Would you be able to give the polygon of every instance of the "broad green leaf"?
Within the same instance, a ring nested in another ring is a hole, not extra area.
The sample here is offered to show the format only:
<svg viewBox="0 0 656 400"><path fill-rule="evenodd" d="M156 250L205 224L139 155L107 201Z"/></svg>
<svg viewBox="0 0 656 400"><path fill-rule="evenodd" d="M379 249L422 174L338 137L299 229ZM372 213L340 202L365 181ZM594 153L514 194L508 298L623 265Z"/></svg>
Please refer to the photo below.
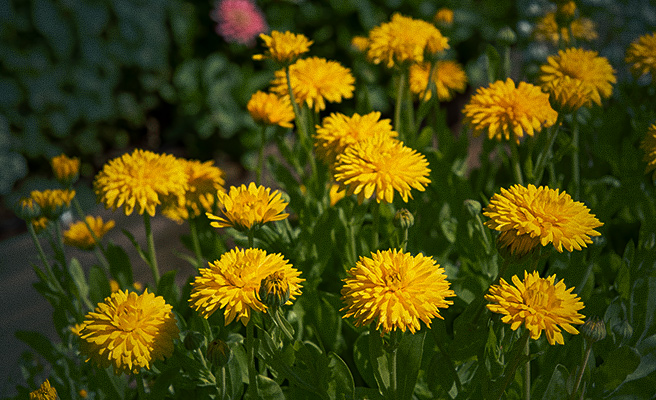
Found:
<svg viewBox="0 0 656 400"><path fill-rule="evenodd" d="M345 361L333 352L329 356L330 361L328 367L331 373L328 382L328 394L331 399L350 399L354 398L355 387L353 377Z"/></svg>
<svg viewBox="0 0 656 400"><path fill-rule="evenodd" d="M365 331L357 338L353 346L353 356L356 367L359 373L370 388L371 387L376 387L376 382L370 356L369 345L369 337L370 333L369 331Z"/></svg>
<svg viewBox="0 0 656 400"><path fill-rule="evenodd" d="M172 270L165 273L161 276L157 285L157 295L161 296L165 299L168 304L175 306L178 302L178 288L175 281L175 277L177 273L177 270Z"/></svg>
<svg viewBox="0 0 656 400"><path fill-rule="evenodd" d="M604 361L604 363L593 372L595 381L604 388L606 392L614 389L624 381L628 375L634 372L640 364L640 354L634 348L627 346L620 346L608 354Z"/></svg>
<svg viewBox="0 0 656 400"><path fill-rule="evenodd" d="M39 332L18 330L15 333L16 338L27 344L47 361L54 365L58 362L57 361L62 355L57 350L53 344L52 340Z"/></svg>
<svg viewBox="0 0 656 400"><path fill-rule="evenodd" d="M88 304L89 302L88 295L89 297L89 286L81 266L79 262L76 258L72 258L69 264L69 272L75 286L80 297L84 302Z"/></svg>
<svg viewBox="0 0 656 400"><path fill-rule="evenodd" d="M567 385L567 380L569 373L566 368L562 364L558 364L552 373L551 378L543 395L541 400L559 400L568 398Z"/></svg>
<svg viewBox="0 0 656 400"><path fill-rule="evenodd" d="M106 253L108 261L110 265L110 272L113 278L116 279L121 287L127 287L131 286L133 282L132 267L127 253L120 247L109 243L106 248ZM126 233L130 237L134 239L130 233Z"/></svg>
<svg viewBox="0 0 656 400"><path fill-rule="evenodd" d="M425 330L418 333L412 334L403 334L397 350L396 378L397 380L397 399L412 399L422 359L423 345L426 333Z"/></svg>
<svg viewBox="0 0 656 400"><path fill-rule="evenodd" d="M104 298L110 295L111 293L110 285L105 272L101 267L95 265L90 268L89 273L89 297L92 303L96 304L104 300Z"/></svg>

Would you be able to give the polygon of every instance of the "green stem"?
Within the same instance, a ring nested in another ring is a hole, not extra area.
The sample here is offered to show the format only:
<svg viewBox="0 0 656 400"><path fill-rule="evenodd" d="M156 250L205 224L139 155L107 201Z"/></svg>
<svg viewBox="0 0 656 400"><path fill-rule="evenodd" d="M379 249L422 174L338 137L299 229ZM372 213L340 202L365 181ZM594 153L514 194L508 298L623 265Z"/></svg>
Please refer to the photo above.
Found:
<svg viewBox="0 0 656 400"><path fill-rule="evenodd" d="M256 174L256 185L261 185L261 179L263 170L264 150L265 145L266 141L266 133L267 125L262 124L260 144L258 155L258 158Z"/></svg>
<svg viewBox="0 0 656 400"><path fill-rule="evenodd" d="M60 283L54 274L50 265L48 262L35 230L31 222L27 220L27 226L40 258L45 268L45 273L52 282L56 289L63 295L66 293Z"/></svg>
<svg viewBox="0 0 656 400"><path fill-rule="evenodd" d="M144 383L142 374L135 374L136 384L137 382L138 397L140 400L144 400L148 398L147 397L145 391Z"/></svg>
<svg viewBox="0 0 656 400"><path fill-rule="evenodd" d="M405 228L404 227L403 232L402 242L400 246L402 251L405 252L407 248L408 238L409 236L408 231L409 233L409 228Z"/></svg>
<svg viewBox="0 0 656 400"><path fill-rule="evenodd" d="M560 128L560 116L555 125L555 129L553 126L548 129L548 143L547 147L543 148L538 157L534 168L532 174L534 181L534 185L538 186L541 182L544 171L546 164L547 159L551 158L553 146L558 135Z"/></svg>
<svg viewBox="0 0 656 400"><path fill-rule="evenodd" d="M521 163L518 149L518 145L517 141L512 137L510 141L511 153L511 161L515 182L523 186L524 185L521 167Z"/></svg>
<svg viewBox="0 0 656 400"><path fill-rule="evenodd" d="M406 77L405 72L401 72L398 76L399 81L398 84L394 115L394 127L395 131L399 134L399 138L402 142L405 139L403 130L402 129L401 115L403 103L405 88Z"/></svg>
<svg viewBox="0 0 656 400"><path fill-rule="evenodd" d="M192 241L192 245L196 258L197 264L197 268L201 269L204 265L204 261L202 255L198 233L198 220L195 216L189 219L190 233Z"/></svg>
<svg viewBox="0 0 656 400"><path fill-rule="evenodd" d="M572 392L570 398L572 400L576 398L576 394L580 385L583 375L587 365L592 348L591 342L586 341L587 347L584 355L582 361L582 366L578 374L577 373L577 378ZM583 396L583 392L581 395Z"/></svg>
<svg viewBox="0 0 656 400"><path fill-rule="evenodd" d="M373 252L379 249L379 236L380 214L380 204L377 200L372 200L371 205L372 203L372 216L373 220L372 229L372 244L371 251Z"/></svg>
<svg viewBox="0 0 656 400"><path fill-rule="evenodd" d="M160 278L158 267L155 249L153 232L152 232L150 216L148 213L144 213L144 222L146 234L147 243L148 247L149 263L152 273L155 287L156 289Z"/></svg>
<svg viewBox="0 0 656 400"><path fill-rule="evenodd" d="M247 234L248 240L248 244L249 248L253 248L254 246L254 228L252 227L248 229Z"/></svg>
<svg viewBox="0 0 656 400"><path fill-rule="evenodd" d="M389 393L388 393L390 400L397 400L397 359L398 347L400 339L399 336L403 334L398 330L394 329L390 334L390 349L389 356L390 382Z"/></svg>
<svg viewBox="0 0 656 400"><path fill-rule="evenodd" d="M288 330L286 326L283 322L281 318L285 318L281 316L281 311L279 307L269 308L269 313L272 318L274 322L290 341L294 340L293 334Z"/></svg>
<svg viewBox="0 0 656 400"><path fill-rule="evenodd" d="M572 119L572 144L574 149L572 156L572 171L573 191L572 196L575 200L579 198L580 190L580 160L579 137L579 127L577 115L575 112Z"/></svg>
<svg viewBox="0 0 656 400"><path fill-rule="evenodd" d="M302 117L299 105L297 104L292 88L290 76L290 68L288 64L285 68L285 73L286 75L288 92L293 109L295 114L297 130L299 138L301 145L301 147L305 149L306 135L306 130L305 121Z"/></svg>
<svg viewBox="0 0 656 400"><path fill-rule="evenodd" d="M530 354L529 343L528 339L525 343L524 352L526 359L524 367L524 384L523 388L524 400L530 400L531 383L530 374L531 376L530 367L530 360L529 356Z"/></svg>
<svg viewBox="0 0 656 400"><path fill-rule="evenodd" d="M221 380L220 399L224 400L228 399L227 395L226 386L227 379L226 378L226 367L222 365L221 370Z"/></svg>
<svg viewBox="0 0 656 400"><path fill-rule="evenodd" d="M528 329L524 329L524 332L520 339L520 346L519 351L516 351L515 355L506 371L505 371L502 385L496 398L499 400L502 398L506 388L513 379L515 375L516 370L519 365L521 360L523 357L524 351L530 335L530 331Z"/></svg>
<svg viewBox="0 0 656 400"><path fill-rule="evenodd" d="M257 384L257 380L255 364L255 356L254 333L254 324L252 320L248 322L246 329L247 329L246 336L246 344L247 352L248 372L249 382L248 391L251 399L259 399Z"/></svg>

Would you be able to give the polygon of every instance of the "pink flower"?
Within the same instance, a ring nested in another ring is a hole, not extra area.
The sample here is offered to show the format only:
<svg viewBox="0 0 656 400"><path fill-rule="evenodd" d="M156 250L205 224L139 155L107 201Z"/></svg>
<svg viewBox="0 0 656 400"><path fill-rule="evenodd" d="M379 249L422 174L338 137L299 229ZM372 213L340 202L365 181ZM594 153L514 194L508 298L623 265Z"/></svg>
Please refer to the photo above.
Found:
<svg viewBox="0 0 656 400"><path fill-rule="evenodd" d="M211 18L217 22L216 30L217 34L221 35L227 42L234 42L246 45L255 45L255 39L259 34L267 31L268 27L263 13L251 0L220 0L211 14Z"/></svg>

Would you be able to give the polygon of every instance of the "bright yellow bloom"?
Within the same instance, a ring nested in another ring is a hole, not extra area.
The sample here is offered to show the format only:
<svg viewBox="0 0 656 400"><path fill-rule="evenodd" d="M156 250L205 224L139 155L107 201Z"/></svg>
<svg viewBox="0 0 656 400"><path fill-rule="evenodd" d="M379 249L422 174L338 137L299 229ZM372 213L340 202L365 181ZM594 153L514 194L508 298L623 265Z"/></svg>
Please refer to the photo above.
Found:
<svg viewBox="0 0 656 400"><path fill-rule="evenodd" d="M251 116L256 123L266 125L278 125L287 128L293 128L292 122L295 118L294 110L288 96L282 96L272 93L268 93L261 91L256 91L247 104L247 108Z"/></svg>
<svg viewBox="0 0 656 400"><path fill-rule="evenodd" d="M367 51L369 45L369 41L368 37L360 36L354 36L351 40L351 46L353 47L360 52L364 52Z"/></svg>
<svg viewBox="0 0 656 400"><path fill-rule="evenodd" d="M179 337L179 330L171 306L165 302L164 298L151 293L146 289L142 295L122 290L113 293L97 306L95 311L87 313L84 322L85 326L80 333L81 351L88 359L103 368L113 366L115 374L128 373L139 373L142 368L150 369L153 362L171 356L174 349L173 341Z"/></svg>
<svg viewBox="0 0 656 400"><path fill-rule="evenodd" d="M63 185L67 186L76 180L79 174L80 164L80 158L68 158L66 155L62 154L51 159L51 164L55 178Z"/></svg>
<svg viewBox="0 0 656 400"><path fill-rule="evenodd" d="M571 113L584 106L588 106L592 104L592 89L582 81L577 79L573 79L568 76L564 76L555 87L551 84L546 85L543 89L550 93L550 98L552 106L560 112L567 114Z"/></svg>
<svg viewBox="0 0 656 400"><path fill-rule="evenodd" d="M407 17L397 13L393 15L391 21L373 28L369 34L369 45L367 53L367 58L376 64L382 63L389 68L409 63L422 63L426 54L433 55L440 53L449 48L448 39L434 26L428 22Z"/></svg>
<svg viewBox="0 0 656 400"><path fill-rule="evenodd" d="M452 26L454 21L454 13L452 9L448 8L440 8L436 13L433 18L436 23L441 26L447 28Z"/></svg>
<svg viewBox="0 0 656 400"><path fill-rule="evenodd" d="M314 43L302 34L294 34L290 32L286 32L272 31L271 36L262 33L260 36L267 48L265 54L254 55L252 59L256 60L271 59L281 64L289 64L295 61L300 55L309 51L309 47Z"/></svg>
<svg viewBox="0 0 656 400"><path fill-rule="evenodd" d="M104 223L100 216L93 218L95 217L89 215L85 217L86 223L83 221L78 221L70 225L70 226L63 234L65 244L85 250L90 250L95 247L96 243L94 236L99 240L101 240L105 234L115 226L115 223L112 219ZM93 236L87 226L87 223L93 232Z"/></svg>
<svg viewBox="0 0 656 400"><path fill-rule="evenodd" d="M179 205L184 206L184 197L187 187L187 176L184 166L176 157L166 154L157 154L146 150L136 149L132 154L125 154L106 163L103 168L96 176L94 182L94 190L99 199L106 207L115 210L124 205L126 215L130 215L136 206L140 215L146 212L151 216L155 215L156 206L162 203L165 198L175 198Z"/></svg>
<svg viewBox="0 0 656 400"><path fill-rule="evenodd" d="M492 303L487 305L489 310L503 315L502 322L510 324L512 329L516 330L523 324L530 333L532 339L539 339L543 330L550 345L559 344L564 344L561 328L571 334L579 334L578 330L571 324L582 324L584 316L578 312L585 306L576 295L572 293L574 287L567 289L562 280L555 284L555 275L542 279L537 272L529 273L525 271L523 282L516 276L512 277L513 286L509 284L501 277L499 285L492 285L489 290L489 294L485 295L486 300Z"/></svg>
<svg viewBox="0 0 656 400"><path fill-rule="evenodd" d="M354 114L352 118L340 113L333 113L324 119L322 125L316 127L315 146L317 157L332 167L336 160L337 156L342 153L347 147L364 139L377 135L382 135L391 138L396 138L399 134L393 130L390 119L380 119L382 113L378 112L372 112L364 115Z"/></svg>
<svg viewBox="0 0 656 400"><path fill-rule="evenodd" d="M458 62L450 60L437 62L432 75L432 80L435 84L438 98L439 101L450 101L453 97L455 92L464 92L467 85L467 76L463 68ZM429 75L431 72L431 63L421 63L410 66L409 78L410 88L411 92L420 96L425 93L424 101L428 101L431 97L431 91L427 90Z"/></svg>
<svg viewBox="0 0 656 400"><path fill-rule="evenodd" d="M612 67L606 58L598 56L596 51L573 48L569 48L564 50L560 50L557 56L550 56L547 60L547 64L541 66L541 73L539 79L545 89L550 90L550 88L559 86L565 76L569 76L570 78L580 80L583 84L590 92L590 100L598 105L601 105L601 98L607 98L611 96L612 92L612 84L617 81Z"/></svg>
<svg viewBox="0 0 656 400"><path fill-rule="evenodd" d="M47 379L37 390L33 391L29 394L31 400L57 400L57 392L55 388L51 386Z"/></svg>
<svg viewBox="0 0 656 400"><path fill-rule="evenodd" d="M592 41L598 38L595 25L593 21L587 18L583 17L573 19L569 18L564 18L570 20L565 26L559 26L558 19L555 12L549 12L537 22L533 35L537 41L549 41L557 46L561 41L565 44L569 44L573 39L578 40Z"/></svg>
<svg viewBox="0 0 656 400"><path fill-rule="evenodd" d="M177 196L171 197L167 197L163 202L162 214L171 219L180 223L184 220L188 220L190 217L194 218L212 210L218 198L217 192L224 192L224 172L214 164L213 160L203 162L195 160L178 159L186 174L187 188L185 192L183 205L179 203Z"/></svg>
<svg viewBox="0 0 656 400"><path fill-rule="evenodd" d="M641 143L641 147L645 153L643 160L648 164L644 173L648 173L654 170L654 179L656 179L656 124L652 124L648 129L645 137Z"/></svg>
<svg viewBox="0 0 656 400"><path fill-rule="evenodd" d="M625 61L629 64L631 64L630 68L632 73L637 77L648 74L651 74L652 82L656 82L656 31L654 33L643 35L630 44L626 51L626 57Z"/></svg>
<svg viewBox="0 0 656 400"><path fill-rule="evenodd" d="M248 324L253 311L266 312L267 308L257 297L262 280L276 273L289 287L289 298L285 304L290 305L295 298L301 294L301 282L305 281L300 276L300 272L292 267L280 254L268 254L263 250L251 248L245 250L236 248L222 255L220 259L208 264L209 268L200 269L200 274L192 284L193 288L189 300L191 308L199 312L203 317L207 318L220 308L224 309L225 326L236 319L244 325Z"/></svg>
<svg viewBox="0 0 656 400"><path fill-rule="evenodd" d="M317 57L312 57L305 59L301 59L289 66L292 91L296 102L300 105L306 104L311 109L318 112L326 108L325 101L338 103L353 96L355 79L348 68L343 67L340 63ZM281 96L289 95L285 69L276 71L271 90Z"/></svg>
<svg viewBox="0 0 656 400"><path fill-rule="evenodd" d="M346 186L348 195L357 194L359 203L375 194L377 202L392 203L395 190L399 194L404 202L408 202L408 197L412 198L411 192L412 188L423 191L430 182L428 163L424 156L413 149L407 147L401 142L386 135L376 135L349 146L337 159L334 178L342 187Z"/></svg>
<svg viewBox="0 0 656 400"><path fill-rule="evenodd" d="M71 202L76 193L74 190L64 190L56 189L52 190L48 189L43 191L32 191L30 197L34 203L40 207L42 216L43 216L51 220L57 219L65 209L65 208L70 207Z"/></svg>
<svg viewBox="0 0 656 400"><path fill-rule="evenodd" d="M289 214L283 212L288 203L283 200L280 192L276 190L272 193L270 189L263 186L257 186L252 181L247 188L243 183L239 188L235 187L231 187L229 193L218 192L218 202L223 213L223 217L216 216L208 212L206 214L209 219L214 220L210 225L216 228L231 227L237 229L249 229L267 222L284 220Z"/></svg>
<svg viewBox="0 0 656 400"><path fill-rule="evenodd" d="M504 246L509 246L514 254L524 254L530 250L532 239L535 246L539 244L546 246L551 242L557 251L562 252L564 247L567 251L580 250L592 241L589 236L600 236L594 229L603 225L582 202L574 202L569 194L543 186L536 188L533 184L526 187L519 185L514 185L508 190L501 188L501 194L495 194L491 199L489 204L484 210L483 215L491 219L485 223L489 227L502 233L499 239Z"/></svg>
<svg viewBox="0 0 656 400"><path fill-rule="evenodd" d="M556 122L558 114L551 107L548 94L542 92L540 88L525 82L521 82L516 87L514 81L509 78L505 81L499 81L493 83L487 88L479 88L464 109L465 120L473 129L475 137L485 132L490 139L505 140L513 139L517 141L526 134L532 136L543 128L551 126Z"/></svg>
<svg viewBox="0 0 656 400"><path fill-rule="evenodd" d="M429 328L433 317L443 319L439 312L438 308L445 308L454 303L447 297L454 297L455 293L449 288L450 284L446 279L445 270L431 258L420 254L416 256L395 249L371 253L371 258L361 256L355 267L348 270L341 293L342 301L347 305L339 311L345 311L343 318L354 317L356 326L363 326L375 322L383 334L398 329L404 332L409 329L413 334L421 328L420 321L423 321Z"/></svg>

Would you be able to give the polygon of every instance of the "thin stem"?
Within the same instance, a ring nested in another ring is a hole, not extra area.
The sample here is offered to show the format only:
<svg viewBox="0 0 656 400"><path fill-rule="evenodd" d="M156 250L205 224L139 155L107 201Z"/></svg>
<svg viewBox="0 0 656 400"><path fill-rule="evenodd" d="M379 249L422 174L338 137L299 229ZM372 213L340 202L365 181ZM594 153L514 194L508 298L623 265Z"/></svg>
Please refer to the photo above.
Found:
<svg viewBox="0 0 656 400"><path fill-rule="evenodd" d="M579 127L577 115L575 112L572 119L572 145L574 149L572 156L572 171L573 193L573 198L578 200L580 192L580 160L579 137Z"/></svg>
<svg viewBox="0 0 656 400"><path fill-rule="evenodd" d="M189 218L190 233L192 241L192 245L196 258L197 264L197 268L203 268L204 262L202 255L198 233L198 219L194 217Z"/></svg>
<svg viewBox="0 0 656 400"><path fill-rule="evenodd" d="M155 249L153 232L152 232L150 216L148 213L144 213L144 222L148 247L149 263L153 276L155 288L157 287L160 278L158 267Z"/></svg>
<svg viewBox="0 0 656 400"><path fill-rule="evenodd" d="M285 68L285 73L286 75L288 92L295 116L298 135L301 143L301 147L305 149L306 135L306 128L304 119L302 118L300 108L297 103L292 89L290 74L290 68L288 64Z"/></svg>
<svg viewBox="0 0 656 400"><path fill-rule="evenodd" d="M264 166L263 164L264 154L264 149L266 141L266 133L267 125L263 124L262 126L261 133L260 145L258 154L258 158L256 174L256 185L260 186L262 174Z"/></svg>
<svg viewBox="0 0 656 400"><path fill-rule="evenodd" d="M371 204L372 204L372 216L373 220L372 229L372 244L371 251L376 251L379 247L379 235L380 213L380 203L374 200Z"/></svg>
<svg viewBox="0 0 656 400"><path fill-rule="evenodd" d="M534 179L534 185L538 186L542 179L543 174L547 159L550 159L552 152L553 146L560 130L560 116L556 123L555 128L552 127L548 129L549 141L548 146L542 149L541 153L539 154L534 168L532 172L532 175Z"/></svg>
<svg viewBox="0 0 656 400"><path fill-rule="evenodd" d="M248 240L248 244L249 248L253 248L254 246L254 228L252 227L250 228L249 228L247 232Z"/></svg>
<svg viewBox="0 0 656 400"><path fill-rule="evenodd" d="M402 242L400 246L404 253L406 251L407 247L408 239L409 235L408 234L409 228L405 228L404 227L403 232Z"/></svg>
<svg viewBox="0 0 656 400"><path fill-rule="evenodd" d="M530 367L530 360L529 356L530 354L529 343L528 339L525 343L524 352L526 359L524 367L524 384L523 388L524 400L530 400L531 383L530 374L531 376Z"/></svg>
<svg viewBox="0 0 656 400"><path fill-rule="evenodd" d="M398 347L400 339L399 337L403 333L395 329L390 334L390 344L389 361L390 377L389 398L393 400L397 399L397 359Z"/></svg>
<svg viewBox="0 0 656 400"><path fill-rule="evenodd" d="M502 386L499 391L497 399L500 400L502 397L508 384L512 381L515 375L516 370L519 365L523 355L525 347L528 342L530 331L526 328L520 340L520 350L515 353L515 357L512 359L511 363L506 371L505 370Z"/></svg>
<svg viewBox="0 0 656 400"><path fill-rule="evenodd" d="M394 117L394 127L395 131L399 134L399 139L403 141L404 139L404 133L402 129L401 120L401 114L404 96L405 88L406 77L405 72L401 72L398 76L399 81L398 83L396 99Z"/></svg>
<svg viewBox="0 0 656 400"><path fill-rule="evenodd" d="M247 323L246 330L247 328L246 337L246 342L247 354L248 370L249 382L248 391L250 395L250 398L255 399L259 398L258 394L257 381L256 370L255 365L254 330L254 324L252 320Z"/></svg>
<svg viewBox="0 0 656 400"><path fill-rule="evenodd" d="M518 149L518 145L517 141L512 137L510 141L511 153L511 161L514 177L517 184L524 185L521 167L521 163Z"/></svg>
<svg viewBox="0 0 656 400"><path fill-rule="evenodd" d="M582 366L578 374L573 390L571 394L570 399L576 399L576 394L580 385L583 375L587 365L592 348L591 342L586 341L587 347L584 355L582 361ZM583 396L583 393L580 395Z"/></svg>
<svg viewBox="0 0 656 400"><path fill-rule="evenodd" d="M45 267L46 271L49 276L54 277L54 275L48 262L42 247L39 241L34 228L31 222L27 220L27 226L33 241L36 247L40 258Z"/></svg>
<svg viewBox="0 0 656 400"><path fill-rule="evenodd" d="M228 398L227 395L226 380L227 382L226 375L226 367L222 365L221 370L221 383L220 396L221 400L225 400Z"/></svg>
<svg viewBox="0 0 656 400"><path fill-rule="evenodd" d="M140 400L144 400L148 398L147 397L145 391L144 383L142 374L135 374L135 377L137 385L138 397Z"/></svg>

